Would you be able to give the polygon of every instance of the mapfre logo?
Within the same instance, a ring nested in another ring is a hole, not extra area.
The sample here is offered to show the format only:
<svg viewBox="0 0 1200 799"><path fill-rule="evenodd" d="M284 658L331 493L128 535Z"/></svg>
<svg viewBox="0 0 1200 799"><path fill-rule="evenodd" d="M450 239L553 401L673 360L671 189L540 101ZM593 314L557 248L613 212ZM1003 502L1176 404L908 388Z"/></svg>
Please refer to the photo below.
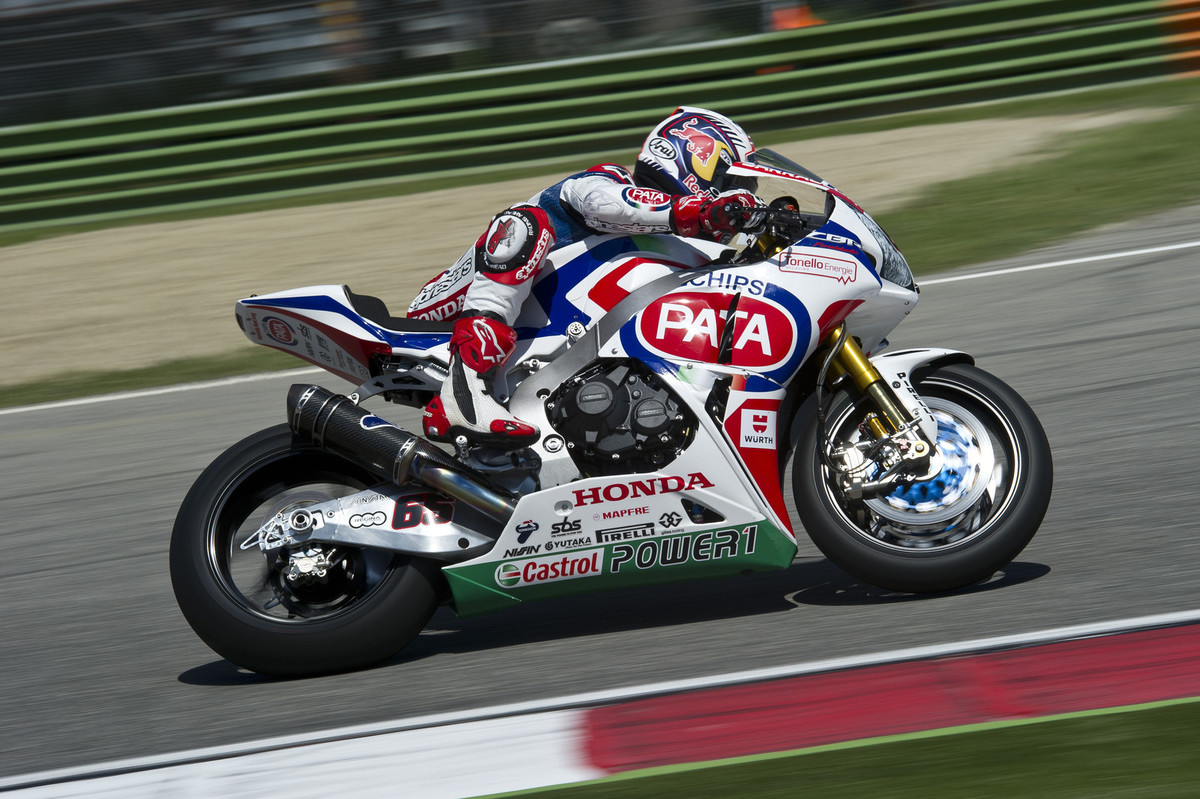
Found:
<svg viewBox="0 0 1200 799"><path fill-rule="evenodd" d="M641 314L638 329L639 337L648 348L670 358L716 363L733 295L721 292L677 292L665 296L650 304ZM794 351L797 336L795 323L783 309L768 300L742 294L733 317L731 365L762 369L783 363Z"/></svg>
<svg viewBox="0 0 1200 799"><path fill-rule="evenodd" d="M788 251L780 256L780 270L786 272L807 274L835 279L844 284L854 282L857 278L858 262L851 260L821 255Z"/></svg>

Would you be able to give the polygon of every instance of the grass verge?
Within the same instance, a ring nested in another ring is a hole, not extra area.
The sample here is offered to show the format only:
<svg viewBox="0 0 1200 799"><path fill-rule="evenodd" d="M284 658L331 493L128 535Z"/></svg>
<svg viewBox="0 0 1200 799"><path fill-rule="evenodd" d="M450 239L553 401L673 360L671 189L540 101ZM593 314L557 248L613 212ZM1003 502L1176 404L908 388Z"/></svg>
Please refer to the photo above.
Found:
<svg viewBox="0 0 1200 799"><path fill-rule="evenodd" d="M935 797L1084 799L1148 797L1159 799L1194 797L1200 784L1200 762L1191 739L1200 725L1200 700L1184 700L1175 702L941 731L721 762L641 771L575 786L526 792L541 799L647 799L673 795L695 799L783 799L797 796L858 799L927 799Z"/></svg>
<svg viewBox="0 0 1200 799"><path fill-rule="evenodd" d="M281 351L260 347L244 347L228 354L175 360L159 365L130 370L102 372L72 372L29 383L0 387L0 408L36 404L88 396L166 386L239 375L294 369L308 365Z"/></svg>
<svg viewBox="0 0 1200 799"><path fill-rule="evenodd" d="M965 179L938 184L905 208L879 216L918 273L1016 254L1109 223L1126 220L1200 201L1200 154L1195 133L1200 126L1200 102L1193 102L1166 119L1080 133L1055 157Z"/></svg>

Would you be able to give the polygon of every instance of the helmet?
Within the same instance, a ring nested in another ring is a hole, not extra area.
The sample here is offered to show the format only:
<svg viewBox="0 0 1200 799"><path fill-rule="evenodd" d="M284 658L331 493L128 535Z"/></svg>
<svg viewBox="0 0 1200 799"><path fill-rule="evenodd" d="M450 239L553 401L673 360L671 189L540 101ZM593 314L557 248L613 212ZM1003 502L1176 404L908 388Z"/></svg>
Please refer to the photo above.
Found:
<svg viewBox="0 0 1200 799"><path fill-rule="evenodd" d="M749 159L755 148L749 136L741 127L725 116L702 108L682 106L650 132L638 156L634 172L635 181L640 185L659 189L670 194L717 194L726 189L726 171L731 163Z"/></svg>

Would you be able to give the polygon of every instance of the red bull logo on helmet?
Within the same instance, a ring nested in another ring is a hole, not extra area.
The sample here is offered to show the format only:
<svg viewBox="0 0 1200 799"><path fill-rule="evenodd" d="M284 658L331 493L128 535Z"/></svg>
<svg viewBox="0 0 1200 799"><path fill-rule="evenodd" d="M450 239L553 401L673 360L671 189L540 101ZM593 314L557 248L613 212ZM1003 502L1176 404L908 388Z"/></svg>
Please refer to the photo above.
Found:
<svg viewBox="0 0 1200 799"><path fill-rule="evenodd" d="M734 160L732 151L722 135L708 122L700 118L692 117L666 131L682 142L687 152L691 154L691 170L704 180L711 181L720 162L730 163Z"/></svg>

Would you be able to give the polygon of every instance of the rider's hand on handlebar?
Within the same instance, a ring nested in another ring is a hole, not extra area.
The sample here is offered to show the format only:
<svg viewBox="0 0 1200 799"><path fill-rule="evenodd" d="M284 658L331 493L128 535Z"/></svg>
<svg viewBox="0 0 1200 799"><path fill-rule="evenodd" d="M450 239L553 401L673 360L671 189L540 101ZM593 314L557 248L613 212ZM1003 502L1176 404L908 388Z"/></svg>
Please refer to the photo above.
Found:
<svg viewBox="0 0 1200 799"><path fill-rule="evenodd" d="M673 224L678 235L691 236L706 234L716 240L723 241L741 231L760 232L765 226L765 215L756 196L744 191L728 191L714 198L697 195L678 198L673 206Z"/></svg>
<svg viewBox="0 0 1200 799"><path fill-rule="evenodd" d="M718 234L732 234L740 232L757 232L762 230L766 215L760 210L754 210L760 204L756 197L748 192L742 191L728 191L707 202L700 210L700 223L701 229L717 237Z"/></svg>

